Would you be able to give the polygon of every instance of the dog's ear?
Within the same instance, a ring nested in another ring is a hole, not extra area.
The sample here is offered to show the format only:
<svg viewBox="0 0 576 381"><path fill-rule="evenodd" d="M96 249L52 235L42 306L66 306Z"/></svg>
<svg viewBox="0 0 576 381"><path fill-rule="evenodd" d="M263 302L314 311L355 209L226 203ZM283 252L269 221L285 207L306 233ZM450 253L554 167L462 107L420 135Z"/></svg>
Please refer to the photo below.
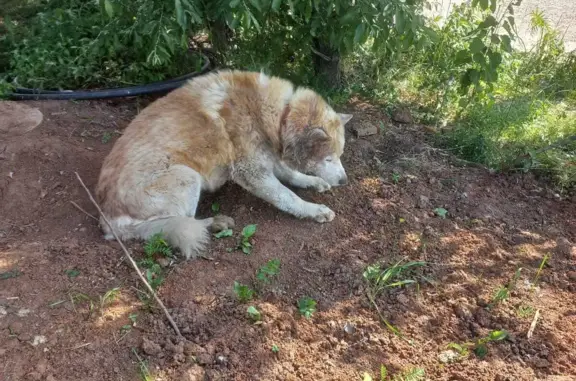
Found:
<svg viewBox="0 0 576 381"><path fill-rule="evenodd" d="M350 121L353 117L353 115L351 114L344 114L338 113L338 115L340 118L342 125L344 125Z"/></svg>
<svg viewBox="0 0 576 381"><path fill-rule="evenodd" d="M329 154L330 148L330 138L324 128L318 127L309 127L290 137L284 141L283 150L283 159L298 168L302 168L310 159L319 159Z"/></svg>

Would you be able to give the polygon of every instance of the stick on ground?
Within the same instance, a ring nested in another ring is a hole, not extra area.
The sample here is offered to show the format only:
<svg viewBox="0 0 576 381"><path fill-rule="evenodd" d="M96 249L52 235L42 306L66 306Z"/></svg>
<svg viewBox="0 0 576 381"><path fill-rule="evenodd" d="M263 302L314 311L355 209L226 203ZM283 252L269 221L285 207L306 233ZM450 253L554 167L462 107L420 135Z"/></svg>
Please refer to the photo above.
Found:
<svg viewBox="0 0 576 381"><path fill-rule="evenodd" d="M156 301L163 311L169 322L174 330L178 336L182 337L181 333L175 322L172 317L163 303L157 295L154 290L144 277L137 265L129 253L127 249L114 230L111 224L107 218L103 213L100 207L93 197L91 193L77 172L74 172L77 178L88 195L91 201L97 209L103 219L110 229L111 232L121 247L124 253L137 273L140 279L145 285L148 290L153 296Z"/></svg>
<svg viewBox="0 0 576 381"><path fill-rule="evenodd" d="M540 311L538 310L536 310L534 317L527 333L527 338L529 339L532 337L534 329L535 329L540 313Z"/></svg>

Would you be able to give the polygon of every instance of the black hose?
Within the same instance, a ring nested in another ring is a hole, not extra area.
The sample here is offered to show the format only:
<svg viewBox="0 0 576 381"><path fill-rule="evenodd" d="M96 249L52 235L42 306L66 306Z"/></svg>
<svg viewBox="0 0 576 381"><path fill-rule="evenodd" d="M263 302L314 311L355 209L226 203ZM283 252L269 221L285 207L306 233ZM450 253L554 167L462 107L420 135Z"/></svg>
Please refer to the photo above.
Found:
<svg viewBox="0 0 576 381"><path fill-rule="evenodd" d="M207 56L203 55L204 63L200 70L195 72L178 77L166 80L143 85L122 88L90 90L64 90L60 91L22 88L16 88L13 93L8 94L8 98L14 100L79 100L106 99L130 96L142 95L169 91L179 87L186 83L189 79L202 74L208 71L211 62Z"/></svg>

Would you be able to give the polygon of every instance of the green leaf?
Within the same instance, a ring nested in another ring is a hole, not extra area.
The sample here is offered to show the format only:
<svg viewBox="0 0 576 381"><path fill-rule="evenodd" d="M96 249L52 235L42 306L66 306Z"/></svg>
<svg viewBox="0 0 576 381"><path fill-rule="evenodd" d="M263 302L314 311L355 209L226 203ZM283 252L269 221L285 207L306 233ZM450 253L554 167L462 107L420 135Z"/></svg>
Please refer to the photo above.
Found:
<svg viewBox="0 0 576 381"><path fill-rule="evenodd" d="M388 371L387 373L387 369L385 365L381 364L380 371L380 379L381 381L385 381L387 377Z"/></svg>
<svg viewBox="0 0 576 381"><path fill-rule="evenodd" d="M491 15L490 15L486 17L486 18L480 25L481 28L485 28L497 26L498 24L497 20Z"/></svg>
<svg viewBox="0 0 576 381"><path fill-rule="evenodd" d="M356 18L356 12L355 14L354 10L343 15L340 19L340 23L344 25L352 23Z"/></svg>
<svg viewBox="0 0 576 381"><path fill-rule="evenodd" d="M486 64L485 56L481 53L474 53L473 56L473 61L477 63L482 66L485 66Z"/></svg>
<svg viewBox="0 0 576 381"><path fill-rule="evenodd" d="M280 349L279 348L276 344L273 344L271 349L273 353L278 353Z"/></svg>
<svg viewBox="0 0 576 381"><path fill-rule="evenodd" d="M255 7L258 11L262 11L262 8L260 3L259 0L249 0L253 7Z"/></svg>
<svg viewBox="0 0 576 381"><path fill-rule="evenodd" d="M104 7L108 17L112 18L114 15L114 9L113 4L109 1L111 0L104 0Z"/></svg>
<svg viewBox="0 0 576 381"><path fill-rule="evenodd" d="M271 8L274 12L278 12L280 9L280 5L281 7L282 0L273 0L272 3Z"/></svg>
<svg viewBox="0 0 576 381"><path fill-rule="evenodd" d="M373 381L373 379L370 375L369 373L365 372L363 375L363 379L361 380L366 381Z"/></svg>
<svg viewBox="0 0 576 381"><path fill-rule="evenodd" d="M70 269L65 271L66 275L70 278L74 278L78 276L80 273L81 272L76 269Z"/></svg>
<svg viewBox="0 0 576 381"><path fill-rule="evenodd" d="M488 352L488 349L486 345L484 344L480 344L474 349L474 353L480 358L484 358Z"/></svg>
<svg viewBox="0 0 576 381"><path fill-rule="evenodd" d="M181 28L185 29L186 28L187 20L186 15L182 7L182 5L181 0L175 0L175 6L176 18L177 22Z"/></svg>
<svg viewBox="0 0 576 381"><path fill-rule="evenodd" d="M229 6L233 9L234 9L240 4L241 0L231 0L231 3L230 1Z"/></svg>
<svg viewBox="0 0 576 381"><path fill-rule="evenodd" d="M211 205L211 209L213 213L217 214L220 210L220 204L216 202L215 202Z"/></svg>
<svg viewBox="0 0 576 381"><path fill-rule="evenodd" d="M491 12L495 12L496 10L497 4L497 0L490 0L490 8Z"/></svg>
<svg viewBox="0 0 576 381"><path fill-rule="evenodd" d="M455 58L455 63L458 65L469 63L470 61L471 56L469 51L467 50L461 50L457 52Z"/></svg>
<svg viewBox="0 0 576 381"><path fill-rule="evenodd" d="M488 55L490 63L490 67L495 70L496 69L498 68L502 61L502 54L498 52L490 51L489 50Z"/></svg>
<svg viewBox="0 0 576 381"><path fill-rule="evenodd" d="M406 19L405 21L404 14L398 10L397 9L395 16L395 28L399 34L403 34L405 29L405 25Z"/></svg>
<svg viewBox="0 0 576 381"><path fill-rule="evenodd" d="M504 330L496 330L491 332L490 331L489 339L492 341L500 341L506 339L508 336L508 332Z"/></svg>
<svg viewBox="0 0 576 381"><path fill-rule="evenodd" d="M446 216L448 212L446 209L442 208L436 208L435 210L434 208L434 213L437 215L442 218L446 218Z"/></svg>
<svg viewBox="0 0 576 381"><path fill-rule="evenodd" d="M226 229L214 234L214 237L220 239L220 238L229 237L233 235L233 230L231 229Z"/></svg>
<svg viewBox="0 0 576 381"><path fill-rule="evenodd" d="M480 6L483 10L487 10L489 6L489 0L479 0L479 4Z"/></svg>
<svg viewBox="0 0 576 381"><path fill-rule="evenodd" d="M512 52L511 41L509 36L505 35L500 35L501 41L501 48L505 51L509 53Z"/></svg>
<svg viewBox="0 0 576 381"><path fill-rule="evenodd" d="M469 49L470 48L471 53L478 53L482 51L485 47L485 46L481 38L477 37L471 42Z"/></svg>
<svg viewBox="0 0 576 381"><path fill-rule="evenodd" d="M261 314L254 306L250 306L247 308L247 312L250 318L254 321L260 321L261 319Z"/></svg>
<svg viewBox="0 0 576 381"><path fill-rule="evenodd" d="M364 23L360 23L356 28L354 38L354 44L358 44L363 38L364 34L366 30L366 26Z"/></svg>
<svg viewBox="0 0 576 381"><path fill-rule="evenodd" d="M501 41L499 36L497 34L493 34L491 37L491 41L494 45L495 44L499 45Z"/></svg>
<svg viewBox="0 0 576 381"><path fill-rule="evenodd" d="M245 239L251 238L255 233L257 228L257 225L255 224L249 224L244 227L241 234Z"/></svg>

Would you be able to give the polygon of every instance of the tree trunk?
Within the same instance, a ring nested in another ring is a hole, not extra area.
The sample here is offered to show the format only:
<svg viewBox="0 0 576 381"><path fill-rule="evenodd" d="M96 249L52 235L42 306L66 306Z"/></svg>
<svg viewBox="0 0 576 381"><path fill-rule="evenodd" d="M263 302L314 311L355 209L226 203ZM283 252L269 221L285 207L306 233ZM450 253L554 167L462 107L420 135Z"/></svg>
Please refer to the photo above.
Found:
<svg viewBox="0 0 576 381"><path fill-rule="evenodd" d="M229 46L229 42L233 32L230 29L224 20L217 20L213 22L209 25L210 40L215 58L218 64L224 64Z"/></svg>
<svg viewBox="0 0 576 381"><path fill-rule="evenodd" d="M342 74L340 62L340 53L335 49L317 39L314 39L312 53L313 57L314 69L316 75L322 82L326 84L329 89L335 89L341 87L342 83Z"/></svg>

